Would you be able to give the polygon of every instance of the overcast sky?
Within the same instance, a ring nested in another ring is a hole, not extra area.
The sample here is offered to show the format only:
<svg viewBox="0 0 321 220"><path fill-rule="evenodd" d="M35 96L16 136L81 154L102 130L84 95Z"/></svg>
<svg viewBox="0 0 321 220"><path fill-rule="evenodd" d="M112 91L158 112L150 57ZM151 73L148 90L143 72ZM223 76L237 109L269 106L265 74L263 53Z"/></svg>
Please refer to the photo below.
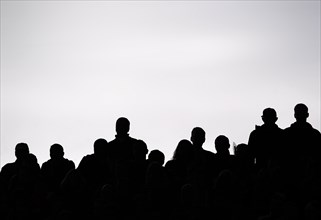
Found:
<svg viewBox="0 0 321 220"><path fill-rule="evenodd" d="M232 143L247 143L249 134L256 126L262 124L261 115L264 108L271 107L276 109L279 119L277 123L282 129L294 122L293 111L295 104L302 102L309 106L310 115L309 122L320 131L320 1L120 1L1 1L1 166L15 160L14 147L18 142L26 142L37 157L40 165L49 158L49 147L54 143L59 143L65 148L65 157L74 161L77 166L82 157L93 152L93 142L100 137L110 142L115 136L115 121L122 116L127 117L131 122L130 136L146 141L149 150L159 149L166 155L166 161L170 159L177 144L182 139L189 139L192 128L198 126L206 131L205 149L214 151L214 140L220 134L226 135Z"/></svg>

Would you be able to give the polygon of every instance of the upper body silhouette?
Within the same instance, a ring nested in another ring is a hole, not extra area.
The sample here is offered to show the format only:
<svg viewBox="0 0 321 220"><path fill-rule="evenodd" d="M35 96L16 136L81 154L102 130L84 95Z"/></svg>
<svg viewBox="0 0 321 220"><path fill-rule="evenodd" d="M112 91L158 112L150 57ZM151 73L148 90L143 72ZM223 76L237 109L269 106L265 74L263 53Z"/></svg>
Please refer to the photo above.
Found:
<svg viewBox="0 0 321 220"><path fill-rule="evenodd" d="M262 169L267 167L270 160L275 160L273 161L281 162L284 158L284 153L283 136L282 129L278 127L276 123L277 119L277 115L275 110L271 108L267 108L263 110L262 121L263 119L263 125L259 126L257 125L255 129L250 134L248 142L248 146L252 157L255 161L255 165L258 170Z"/></svg>
<svg viewBox="0 0 321 220"><path fill-rule="evenodd" d="M286 146L287 156L287 160L288 180L294 182L295 182L299 179L302 179L307 173L307 168L312 164L320 170L321 168L320 156L321 152L321 135L319 131L313 128L311 124L307 122L309 116L308 107L304 104L300 103L295 106L294 111L294 116L296 120L291 126L285 129Z"/></svg>
<svg viewBox="0 0 321 220"><path fill-rule="evenodd" d="M113 178L111 170L110 157L110 149L108 142L104 138L100 138L95 141L93 145L94 153L84 156L81 160L77 168L77 169L86 181L87 185L89 189L95 192L101 188L105 184L113 182Z"/></svg>
<svg viewBox="0 0 321 220"><path fill-rule="evenodd" d="M309 115L308 108L304 103L300 103L295 106L294 111L294 116L296 121L289 126L291 127L286 128L285 131L286 139L289 152L288 151L289 155L296 157L303 158L307 158L317 160L320 158L321 140L321 135L319 131L313 128L311 124L307 122Z"/></svg>
<svg viewBox="0 0 321 220"><path fill-rule="evenodd" d="M128 119L124 117L121 117L117 119L116 124L116 135L114 140L110 141L110 145L112 156L117 162L122 162L127 161L127 162L134 159L133 151L133 147L137 140L137 139L130 137L128 133L130 129L130 123Z"/></svg>
<svg viewBox="0 0 321 220"><path fill-rule="evenodd" d="M1 190L7 190L10 179L14 176L18 174L19 170L21 169L23 165L23 161L28 157L29 153L29 148L27 144L25 143L18 143L15 148L15 154L16 158L15 162L5 164L2 168L0 174L0 182Z"/></svg>
<svg viewBox="0 0 321 220"><path fill-rule="evenodd" d="M197 192L197 203L204 204L206 196L212 184L214 163L214 153L203 149L203 145L206 139L206 135L204 130L200 127L196 127L192 129L192 130L190 139L192 143L194 150L193 162L192 162L188 177L190 181L194 185Z"/></svg>
<svg viewBox="0 0 321 220"><path fill-rule="evenodd" d="M128 163L128 169L129 183L130 193L134 194L141 193L143 190L145 182L146 171L148 166L148 162L146 158L147 152L148 154L148 149L147 144L143 141L138 139L134 145L133 151L134 157L134 159Z"/></svg>
<svg viewBox="0 0 321 220"><path fill-rule="evenodd" d="M235 160L234 155L230 155L229 149L230 147L229 139L225 136L223 135L219 135L215 140L214 142L216 151L215 158L215 171L214 178L216 178L219 174L222 171L226 169L233 171L234 171L235 165Z"/></svg>
<svg viewBox="0 0 321 220"><path fill-rule="evenodd" d="M193 161L194 151L194 149L192 143L188 140L184 139L180 141L179 142L174 152L172 160L170 160L165 164L165 168L169 178L170 184L170 188L173 200L175 200L172 202L179 202L180 198L180 194L181 188L183 185L188 183L188 178L189 170Z"/></svg>
<svg viewBox="0 0 321 220"><path fill-rule="evenodd" d="M165 161L165 157L164 153L157 149L153 150L148 154L148 163L154 162L158 162L161 166L163 166Z"/></svg>
<svg viewBox="0 0 321 220"><path fill-rule="evenodd" d="M61 183L61 182L69 170L74 169L75 169L75 165L73 161L64 158L64 151L63 147L59 144L53 144L50 148L50 159L42 164L41 169L41 175L43 179L43 180L47 186L49 191L56 191L58 190Z"/></svg>

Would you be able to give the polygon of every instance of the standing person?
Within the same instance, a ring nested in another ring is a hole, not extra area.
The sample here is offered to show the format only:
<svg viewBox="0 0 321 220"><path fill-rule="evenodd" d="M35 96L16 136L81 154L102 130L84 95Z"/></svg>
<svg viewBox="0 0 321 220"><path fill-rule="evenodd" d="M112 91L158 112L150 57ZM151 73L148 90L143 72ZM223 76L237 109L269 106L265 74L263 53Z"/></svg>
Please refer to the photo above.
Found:
<svg viewBox="0 0 321 220"><path fill-rule="evenodd" d="M215 158L215 162L216 166L215 167L216 171L215 174L215 178L224 170L226 169L234 172L235 170L235 159L234 155L230 155L229 149L230 147L229 139L225 136L223 135L219 135L215 140L214 142L216 151Z"/></svg>
<svg viewBox="0 0 321 220"><path fill-rule="evenodd" d="M256 125L256 129L251 132L249 137L248 144L249 150L252 158L255 162L255 166L258 171L264 168L267 168L269 162L271 161L280 163L284 158L282 158L284 155L283 134L283 130L275 123L278 119L275 109L271 108L264 109L261 117L264 124L260 126Z"/></svg>
<svg viewBox="0 0 321 220"><path fill-rule="evenodd" d="M117 119L116 124L116 132L115 139L109 142L110 147L113 158L117 161L120 162L130 161L134 159L133 151L133 147L137 141L137 139L130 137L128 133L130 129L130 122L127 118L123 117L121 117Z"/></svg>
<svg viewBox="0 0 321 220"><path fill-rule="evenodd" d="M199 205L205 205L206 197L211 186L213 181L213 171L214 153L203 149L203 145L206 139L206 133L202 128L198 127L194 127L192 130L190 139L192 143L194 152L194 156L192 164L188 175L191 183L196 188L197 198Z"/></svg>
<svg viewBox="0 0 321 220"><path fill-rule="evenodd" d="M296 121L289 126L285 131L286 144L288 157L287 158L289 164L289 168L293 170L297 170L297 175L303 174L305 167L308 163L317 164L320 166L321 138L321 134L317 129L313 128L311 124L307 122L309 116L308 107L302 103L298 103L294 108L294 116Z"/></svg>
<svg viewBox="0 0 321 220"><path fill-rule="evenodd" d="M312 126L307 120L309 116L308 107L302 103L298 103L294 108L294 116L296 121L289 126L289 127L285 129L286 140L288 143L290 154L293 156L303 158L315 159L320 156L321 136L320 131L312 127Z"/></svg>
<svg viewBox="0 0 321 220"><path fill-rule="evenodd" d="M77 169L86 181L86 184L89 190L93 193L95 193L100 190L103 185L108 184L112 184L113 179L111 173L110 157L110 153L109 144L105 138L100 138L95 140L93 146L94 154L89 154L83 157L78 165Z"/></svg>
<svg viewBox="0 0 321 220"><path fill-rule="evenodd" d="M64 151L63 147L59 144L55 143L57 144L53 144L50 148L50 159L42 164L41 169L41 176L48 189L49 192L56 192L59 188L61 183L68 171L72 170L70 169L75 169L75 165L74 162L68 159L64 158Z"/></svg>

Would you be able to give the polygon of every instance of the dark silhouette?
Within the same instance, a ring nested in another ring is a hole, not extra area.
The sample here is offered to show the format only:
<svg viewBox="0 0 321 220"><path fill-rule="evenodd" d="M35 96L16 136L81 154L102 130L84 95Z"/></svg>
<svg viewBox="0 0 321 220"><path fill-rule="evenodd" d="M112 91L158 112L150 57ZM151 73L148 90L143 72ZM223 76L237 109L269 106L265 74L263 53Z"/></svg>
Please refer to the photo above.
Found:
<svg viewBox="0 0 321 220"><path fill-rule="evenodd" d="M313 128L311 124L307 122L309 115L308 108L304 103L300 103L295 106L294 111L294 116L296 120L291 126L285 129L286 142L288 149L287 149L290 159L302 161L303 160L313 160L317 162L320 161L321 145L321 135L319 131Z"/></svg>
<svg viewBox="0 0 321 220"><path fill-rule="evenodd" d="M23 162L27 157L29 154L29 148L27 144L25 143L18 143L15 148L15 151L16 161L12 163L9 163L3 166L0 173L0 177L1 189L3 190L7 190L8 188L8 184L11 178L15 175L17 175L22 166Z"/></svg>
<svg viewBox="0 0 321 220"><path fill-rule="evenodd" d="M215 165L215 169L214 178L216 178L220 172L221 172L224 170L229 170L234 171L235 167L235 160L234 155L230 155L229 149L230 147L229 139L227 137L223 135L219 135L215 140L215 143L214 141L216 151L215 158L215 162L214 160Z"/></svg>
<svg viewBox="0 0 321 220"><path fill-rule="evenodd" d="M196 127L192 129L192 130L190 139L193 145L194 151L193 161L189 173L189 179L190 183L194 185L195 189L198 199L197 199L199 204L205 204L206 198L209 190L212 184L213 177L214 159L214 153L203 149L203 145L206 139L205 135L205 131L200 127Z"/></svg>
<svg viewBox="0 0 321 220"><path fill-rule="evenodd" d="M254 166L254 161L251 156L250 151L250 150L247 144L243 143L241 143L236 146L234 150L235 154L235 167L237 171L237 173L243 176L243 174L252 174Z"/></svg>
<svg viewBox="0 0 321 220"><path fill-rule="evenodd" d="M283 173L286 178L287 184L286 188L287 196L296 198L296 200L301 200L303 201L311 199L321 199L321 164L320 160L321 150L321 136L320 132L312 127L310 123L306 122L309 116L308 108L304 103L299 103L294 108L294 116L296 120L291 126L285 129L286 147L287 152L286 163L286 172ZM301 193L299 197L298 190Z"/></svg>
<svg viewBox="0 0 321 220"><path fill-rule="evenodd" d="M41 169L41 176L48 189L49 192L57 192L60 186L61 182L69 170L74 169L75 169L75 165L73 161L64 158L64 151L63 147L59 144L55 143L57 144L53 144L50 148L50 159L42 164Z"/></svg>
<svg viewBox="0 0 321 220"><path fill-rule="evenodd" d="M135 143L137 140L129 136L128 131L129 133L130 127L130 123L128 119L124 117L121 117L117 119L116 124L116 135L114 140L110 141L110 145L112 156L116 161L117 162L127 162L134 159L133 151L133 147Z"/></svg>
<svg viewBox="0 0 321 220"><path fill-rule="evenodd" d="M272 108L267 108L263 110L262 120L264 125L259 126L257 125L255 129L251 132L249 137L248 144L252 158L255 160L255 165L258 171L259 170L267 167L270 160L273 160L280 163L284 160L285 152L283 142L283 138L282 129L276 124L277 118L278 120L276 111Z"/></svg>
<svg viewBox="0 0 321 220"><path fill-rule="evenodd" d="M206 138L206 133L202 128L196 127L192 130L190 140L180 140L173 153L173 157L165 163L164 153L156 149L149 152L147 144L142 140L137 140L128 135L130 124L127 118L119 118L116 123L116 138L109 143L103 138L98 139L93 143L94 153L83 157L76 170L73 162L64 158L63 146L56 144L50 147L50 159L39 167L36 156L30 153L27 143L16 144L16 161L3 166L0 173L0 219L10 220L15 219L44 219L48 220L63 219L135 219L139 220L156 219L184 220L189 219L253 220L266 219L320 219L321 187L320 132L312 127L307 121L309 114L307 106L301 103L294 107L295 123L283 130L276 125L277 117L275 110L271 108L264 109L262 117L263 124L250 133L248 145L243 143L233 147L235 155L230 155L230 145L228 137L220 134L214 141L216 154L202 148Z"/></svg>
<svg viewBox="0 0 321 220"><path fill-rule="evenodd" d="M156 150L153 150L149 153L148 158L148 163L154 162L158 162L161 166L163 166L165 162L165 157L164 153L159 150L155 149Z"/></svg>
<svg viewBox="0 0 321 220"><path fill-rule="evenodd" d="M129 182L126 184L128 184L130 188L130 192L132 195L135 194L142 193L144 186L145 182L146 172L149 162L147 161L146 156L148 152L148 148L146 143L145 142L141 140L137 140L137 141L134 145L134 160L130 161L128 169L129 170L128 174L129 178Z"/></svg>
<svg viewBox="0 0 321 220"><path fill-rule="evenodd" d="M178 144L174 152L172 160L170 160L166 163L165 168L168 175L168 177L170 181L170 186L172 202L175 204L180 203L181 189L183 185L188 183L189 180L188 177L191 166L191 164L193 161L194 152L194 148L192 144L189 140L183 139Z"/></svg>
<svg viewBox="0 0 321 220"><path fill-rule="evenodd" d="M38 184L40 168L35 155L29 153L28 147L25 143L21 143L16 146L16 151L17 163L11 163L10 166L7 166L8 170L12 175L7 182L7 187L3 200L5 207L1 207L1 209L5 208L5 210L1 211L4 217L10 219L35 218L40 213L36 211L41 205L36 195L39 189L37 186Z"/></svg>
<svg viewBox="0 0 321 220"><path fill-rule="evenodd" d="M209 215L211 219L218 219L227 220L238 219L240 209L239 190L237 184L236 177L232 171L228 169L225 169L220 172L213 185L209 193L208 203L209 209Z"/></svg>
<svg viewBox="0 0 321 220"><path fill-rule="evenodd" d="M110 147L106 139L100 138L94 142L93 147L94 153L84 156L78 165L77 169L82 176L85 180L88 188L93 195L97 193L103 185L107 184L107 183L111 184L114 182L114 178L112 175L112 165L110 162Z"/></svg>
<svg viewBox="0 0 321 220"><path fill-rule="evenodd" d="M155 217L162 219L166 217L169 211L170 205L168 199L170 198L169 189L169 180L164 167L163 167L157 162L153 162L149 164L146 172L145 187L146 198L148 203L147 210L151 215L156 215Z"/></svg>

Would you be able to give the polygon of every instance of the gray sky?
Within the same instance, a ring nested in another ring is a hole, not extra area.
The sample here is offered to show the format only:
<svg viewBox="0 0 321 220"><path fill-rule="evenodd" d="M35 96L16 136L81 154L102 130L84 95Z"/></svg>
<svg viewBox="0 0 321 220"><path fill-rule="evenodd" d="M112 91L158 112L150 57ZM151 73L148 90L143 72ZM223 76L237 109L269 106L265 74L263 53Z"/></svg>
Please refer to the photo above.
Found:
<svg viewBox="0 0 321 220"><path fill-rule="evenodd" d="M309 122L320 131L320 1L124 1L67 1L1 1L1 167L8 162L14 161L14 146L20 142L27 142L31 152L37 156L40 164L49 159L49 147L54 143L59 143L65 148L65 156L78 164L82 157L93 152L93 142L101 137L111 142L115 134L115 122L118 117L125 116L131 121L130 135L146 142L150 150L160 149L169 161L179 140L189 138L192 127L201 126L206 132L207 138L204 148L214 152L214 139L221 134L228 136L230 143L247 143L249 133L262 122L260 117L264 108L271 107L276 109L279 119L277 123L282 129L294 122L293 106L301 101L308 105L310 113Z"/></svg>

